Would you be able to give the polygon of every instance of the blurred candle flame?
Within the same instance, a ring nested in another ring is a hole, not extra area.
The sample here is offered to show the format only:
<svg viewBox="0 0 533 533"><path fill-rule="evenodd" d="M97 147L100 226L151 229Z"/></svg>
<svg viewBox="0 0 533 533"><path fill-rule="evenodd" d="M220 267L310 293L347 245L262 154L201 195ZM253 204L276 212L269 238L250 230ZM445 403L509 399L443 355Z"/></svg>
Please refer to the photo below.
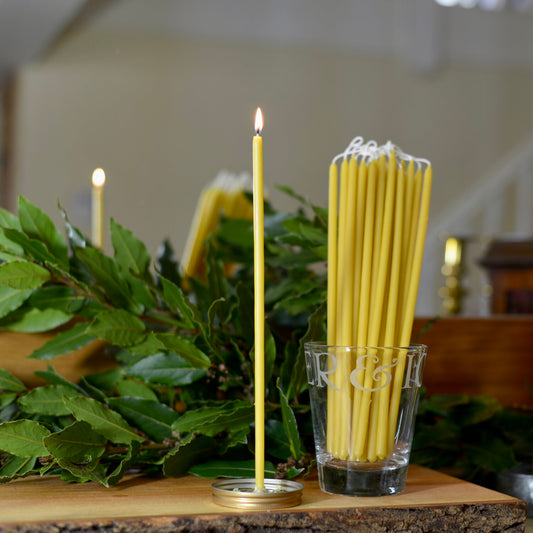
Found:
<svg viewBox="0 0 533 533"><path fill-rule="evenodd" d="M96 187L102 187L104 184L106 179L104 170L101 168L97 168L93 171L92 178L92 184Z"/></svg>

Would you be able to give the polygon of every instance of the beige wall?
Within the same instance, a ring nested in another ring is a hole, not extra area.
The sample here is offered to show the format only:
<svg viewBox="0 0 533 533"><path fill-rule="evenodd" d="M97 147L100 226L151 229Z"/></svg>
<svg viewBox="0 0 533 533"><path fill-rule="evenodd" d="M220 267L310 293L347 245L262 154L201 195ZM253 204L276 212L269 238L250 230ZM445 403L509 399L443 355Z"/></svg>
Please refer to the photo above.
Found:
<svg viewBox="0 0 533 533"><path fill-rule="evenodd" d="M48 212L55 213L58 198L79 228L89 231L90 174L99 165L107 170L106 213L144 239L152 252L168 236L180 254L200 189L222 169L236 171L251 170L251 140L255 107L261 104L265 117L265 182L272 190L275 184L288 184L318 203L325 203L327 166L356 134L382 142L390 139L409 153L431 159L435 172L432 217L439 215L464 191L465 182L476 179L533 128L533 72L452 66L422 78L392 59L299 48L263 47L256 45L82 32L63 41L47 59L22 69L18 79L16 119L15 189ZM293 205L273 191L271 197L282 208Z"/></svg>

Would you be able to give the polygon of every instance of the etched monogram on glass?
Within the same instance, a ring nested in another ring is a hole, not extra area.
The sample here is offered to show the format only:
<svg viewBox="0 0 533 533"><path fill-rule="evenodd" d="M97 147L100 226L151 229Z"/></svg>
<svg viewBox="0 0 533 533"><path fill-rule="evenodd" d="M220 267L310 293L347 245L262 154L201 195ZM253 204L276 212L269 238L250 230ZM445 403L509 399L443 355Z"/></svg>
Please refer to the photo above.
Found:
<svg viewBox="0 0 533 533"><path fill-rule="evenodd" d="M392 379L392 372L399 362L399 358L393 358L391 364L382 364L379 356L375 353L366 353L356 356L354 369L350 372L350 383L358 389L373 392L387 387ZM321 351L317 349L305 349L308 378L308 384L320 387L327 386L339 390L327 377L337 371L337 361L331 350ZM416 351L405 348L407 363L403 388L420 387L422 383L422 375L426 352L420 354ZM376 384L373 388L365 388L362 378L367 370L372 367L372 382ZM376 352L385 348L375 348L367 350ZM352 348L356 352L361 349ZM391 347L390 350L398 350Z"/></svg>

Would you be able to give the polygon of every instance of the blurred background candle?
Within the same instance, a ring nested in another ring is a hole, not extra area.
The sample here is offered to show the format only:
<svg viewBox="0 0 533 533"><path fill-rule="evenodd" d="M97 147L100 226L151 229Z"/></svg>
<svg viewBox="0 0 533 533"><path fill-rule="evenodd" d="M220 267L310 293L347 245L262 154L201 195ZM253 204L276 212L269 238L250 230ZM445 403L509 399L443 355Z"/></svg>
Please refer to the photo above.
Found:
<svg viewBox="0 0 533 533"><path fill-rule="evenodd" d="M93 171L92 178L92 239L93 245L97 248L102 249L104 242L104 195L105 173L102 168L98 168Z"/></svg>

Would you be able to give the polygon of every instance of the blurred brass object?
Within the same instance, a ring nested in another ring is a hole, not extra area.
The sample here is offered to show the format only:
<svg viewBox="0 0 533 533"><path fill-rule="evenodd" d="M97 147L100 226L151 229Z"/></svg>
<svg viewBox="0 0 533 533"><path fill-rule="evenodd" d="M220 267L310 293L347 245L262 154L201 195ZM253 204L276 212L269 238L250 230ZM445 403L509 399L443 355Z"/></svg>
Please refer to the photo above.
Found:
<svg viewBox="0 0 533 533"><path fill-rule="evenodd" d="M450 237L446 240L443 266L441 267L441 271L445 279L445 285L439 289L438 295L443 299L442 306L443 312L448 315L460 313L462 305L462 299L465 294L461 284L463 252L464 241L458 238Z"/></svg>

